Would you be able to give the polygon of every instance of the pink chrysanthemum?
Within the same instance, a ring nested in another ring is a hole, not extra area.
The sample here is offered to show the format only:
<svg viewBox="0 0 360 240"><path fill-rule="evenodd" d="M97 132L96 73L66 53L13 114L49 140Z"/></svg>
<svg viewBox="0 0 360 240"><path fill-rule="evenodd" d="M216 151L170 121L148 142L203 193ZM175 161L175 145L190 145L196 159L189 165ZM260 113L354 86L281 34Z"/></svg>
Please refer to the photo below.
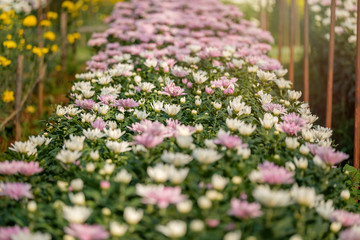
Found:
<svg viewBox="0 0 360 240"><path fill-rule="evenodd" d="M137 184L136 187L136 191L138 195L142 197L142 202L145 204L157 205L160 208L167 208L169 204L176 204L185 200L186 196L181 194L181 188L177 186L178 187L166 187L162 185L145 185Z"/></svg>
<svg viewBox="0 0 360 240"><path fill-rule="evenodd" d="M102 131L107 125L107 123L100 118L97 118L95 121L91 122L91 124L94 129L98 129Z"/></svg>
<svg viewBox="0 0 360 240"><path fill-rule="evenodd" d="M261 205L258 203L250 203L246 201L242 201L238 199L234 198L231 201L231 208L228 213L230 215L239 218L243 219L254 218L258 217L262 215L261 209Z"/></svg>
<svg viewBox="0 0 360 240"><path fill-rule="evenodd" d="M183 92L186 91L182 88L178 86L176 86L174 82L170 82L164 87L162 92L160 92L161 94L170 96L175 97L185 95L187 94Z"/></svg>
<svg viewBox="0 0 360 240"><path fill-rule="evenodd" d="M264 183L273 184L290 184L294 182L294 173L289 171L285 168L278 166L271 162L267 161L263 162L265 163L259 164L258 169L259 167L259 171L255 170L250 174L249 178L253 181Z"/></svg>
<svg viewBox="0 0 360 240"><path fill-rule="evenodd" d="M22 228L16 225L15 226L7 227L0 227L0 240L11 240L13 235L15 235L19 233L19 232L28 233L30 232L28 228Z"/></svg>
<svg viewBox="0 0 360 240"><path fill-rule="evenodd" d="M138 107L139 105L140 104L133 99L129 98L126 99L122 99L118 100L115 101L114 106L122 107L126 109L132 108L134 107Z"/></svg>
<svg viewBox="0 0 360 240"><path fill-rule="evenodd" d="M335 211L331 213L330 217L329 217L332 222L338 222L342 224L342 226L346 227L350 227L356 225L360 225L360 214L359 214L348 212L344 210L335 210Z"/></svg>
<svg viewBox="0 0 360 240"><path fill-rule="evenodd" d="M71 223L69 227L65 227L65 229L64 229L66 233L81 240L101 240L106 239L109 237L109 233L102 227L98 225L78 224Z"/></svg>
<svg viewBox="0 0 360 240"><path fill-rule="evenodd" d="M10 199L19 200L24 197L27 198L33 198L33 196L30 190L31 189L31 185L26 183L4 183L0 182L0 187L1 191L0 192L0 196L6 196L10 198Z"/></svg>
<svg viewBox="0 0 360 240"><path fill-rule="evenodd" d="M75 105L81 108L86 109L92 109L95 103L92 99L87 99L81 100L77 99L76 101L75 99Z"/></svg>
<svg viewBox="0 0 360 240"><path fill-rule="evenodd" d="M223 131L220 131L218 135L218 138L213 141L215 142L213 143L222 145L230 149L232 149L238 147L242 147L246 148L248 145L242 142L242 141L239 137L235 136L232 136Z"/></svg>
<svg viewBox="0 0 360 240"><path fill-rule="evenodd" d="M345 160L350 156L340 151L335 151L333 148L329 147L321 146L313 144L307 144L312 154L315 155L319 156L322 161L327 164L332 166L333 165L337 164Z"/></svg>
<svg viewBox="0 0 360 240"><path fill-rule="evenodd" d="M262 106L262 108L266 111L268 111L275 114L285 114L287 112L286 108L279 104L269 103L264 103Z"/></svg>
<svg viewBox="0 0 360 240"><path fill-rule="evenodd" d="M286 133L290 135L295 135L304 128L305 125L307 121L301 118L301 117L294 113L291 113L287 115L282 117L283 122L281 123L280 124L281 129Z"/></svg>

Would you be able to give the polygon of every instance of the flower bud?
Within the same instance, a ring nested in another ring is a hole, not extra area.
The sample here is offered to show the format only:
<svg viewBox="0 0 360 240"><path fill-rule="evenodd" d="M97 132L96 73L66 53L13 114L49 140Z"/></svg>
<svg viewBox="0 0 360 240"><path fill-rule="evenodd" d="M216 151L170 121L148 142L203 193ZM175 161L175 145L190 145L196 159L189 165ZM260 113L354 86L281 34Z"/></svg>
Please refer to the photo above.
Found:
<svg viewBox="0 0 360 240"><path fill-rule="evenodd" d="M37 205L35 201L30 201L27 206L28 211L31 212L35 212L37 209Z"/></svg>

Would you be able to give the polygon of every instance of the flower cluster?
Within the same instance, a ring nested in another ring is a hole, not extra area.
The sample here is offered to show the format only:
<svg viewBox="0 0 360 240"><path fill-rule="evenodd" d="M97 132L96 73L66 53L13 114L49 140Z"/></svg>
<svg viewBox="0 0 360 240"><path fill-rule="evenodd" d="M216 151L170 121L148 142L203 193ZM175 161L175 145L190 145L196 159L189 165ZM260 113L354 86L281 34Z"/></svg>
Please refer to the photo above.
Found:
<svg viewBox="0 0 360 240"><path fill-rule="evenodd" d="M355 239L359 237L357 208L348 188L352 188L350 166L343 170L335 165L344 161L348 156L332 148L331 130L315 125L316 116L312 115L307 104L300 101L301 93L291 89L291 84L283 78L287 73L277 61L267 56L273 37L242 18L242 13L235 7L222 4L215 0L154 0L148 1L134 0L117 3L111 16L106 19L110 27L103 33L94 34L89 42L98 52L88 63L89 72L77 74L70 96L70 103L66 106L59 106L47 124L43 136L33 137L25 142L16 142L6 154L7 159L20 159L27 162L37 162L43 170L34 176L4 175L0 193L4 198L0 205L17 215L3 216L4 229L11 234L21 227L28 227L31 232L37 229L49 229L53 238L97 240L117 238L133 239L345 239L349 236ZM71 9L72 5L68 3L63 7ZM4 167L14 162L3 162Z"/></svg>

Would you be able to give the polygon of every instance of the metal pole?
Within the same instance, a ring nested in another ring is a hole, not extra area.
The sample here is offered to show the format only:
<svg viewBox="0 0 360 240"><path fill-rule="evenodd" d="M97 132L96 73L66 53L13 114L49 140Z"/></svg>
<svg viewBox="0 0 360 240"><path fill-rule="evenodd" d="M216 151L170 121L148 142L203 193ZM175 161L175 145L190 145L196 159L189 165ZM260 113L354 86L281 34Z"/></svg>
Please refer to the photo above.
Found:
<svg viewBox="0 0 360 240"><path fill-rule="evenodd" d="M292 0L291 5L291 13L290 36L290 54L289 73L289 78L292 83L294 83L294 50L295 32L295 10L296 4L295 0Z"/></svg>
<svg viewBox="0 0 360 240"><path fill-rule="evenodd" d="M359 170L360 162L360 4L358 1L357 20L357 50L356 71L356 77L355 98L355 131L354 136L355 134L354 141L354 167Z"/></svg>
<svg viewBox="0 0 360 240"><path fill-rule="evenodd" d="M304 101L308 103L309 103L309 9L308 0L305 0L304 11Z"/></svg>
<svg viewBox="0 0 360 240"><path fill-rule="evenodd" d="M328 67L328 71L327 92L326 113L326 127L331 128L332 124L332 112L333 90L333 81L334 59L335 37L335 36L336 6L336 0L331 0L331 16L330 33L329 48Z"/></svg>

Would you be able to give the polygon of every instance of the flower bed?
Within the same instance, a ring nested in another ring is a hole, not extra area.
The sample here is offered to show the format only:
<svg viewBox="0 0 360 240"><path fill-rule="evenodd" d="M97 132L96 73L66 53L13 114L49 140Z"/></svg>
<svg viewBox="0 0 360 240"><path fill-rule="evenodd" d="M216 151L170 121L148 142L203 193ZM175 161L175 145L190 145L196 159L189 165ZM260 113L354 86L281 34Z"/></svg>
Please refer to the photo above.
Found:
<svg viewBox="0 0 360 240"><path fill-rule="evenodd" d="M44 239L119 239L274 239L358 239L360 219L355 202L349 191L358 176L355 170L347 166L344 173L335 165L347 159L347 155L331 148L331 130L313 124L317 119L304 103L300 102L301 92L291 90L291 83L283 78L286 73L278 62L266 56L272 37L241 18L242 14L234 7L223 5L214 0L142 1L117 3L113 14L107 20L111 27L104 33L95 34L88 44L100 51L88 63L89 73L78 74L70 95L73 104L57 107L56 115L50 118L43 135L31 137L27 142L15 142L7 155L8 159L17 159L0 163L1 184L0 239Z"/></svg>

